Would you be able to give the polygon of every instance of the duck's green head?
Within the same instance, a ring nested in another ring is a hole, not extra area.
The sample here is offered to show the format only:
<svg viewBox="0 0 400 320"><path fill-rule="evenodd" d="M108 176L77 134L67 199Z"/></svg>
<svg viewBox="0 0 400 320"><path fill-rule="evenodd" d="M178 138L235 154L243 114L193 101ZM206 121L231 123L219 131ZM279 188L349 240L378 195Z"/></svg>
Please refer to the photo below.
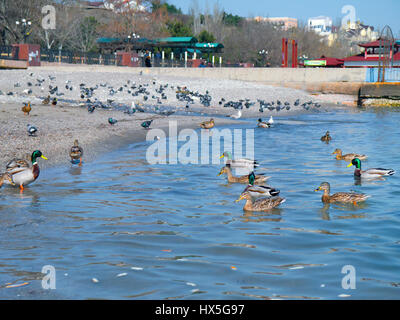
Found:
<svg viewBox="0 0 400 320"><path fill-rule="evenodd" d="M35 160L39 157L44 158L42 159L49 160L44 156L43 156L42 152L40 150L36 150L32 153L31 158L32 164L36 163L37 161Z"/></svg>
<svg viewBox="0 0 400 320"><path fill-rule="evenodd" d="M229 161L232 157L231 153L229 151L225 151L220 157L220 159L226 157L227 157L227 158Z"/></svg>
<svg viewBox="0 0 400 320"><path fill-rule="evenodd" d="M254 185L255 181L255 176L254 172L251 172L248 177L249 179L249 185Z"/></svg>
<svg viewBox="0 0 400 320"><path fill-rule="evenodd" d="M361 160L357 158L354 158L352 161L347 167L351 167L353 164L357 169L361 169Z"/></svg>

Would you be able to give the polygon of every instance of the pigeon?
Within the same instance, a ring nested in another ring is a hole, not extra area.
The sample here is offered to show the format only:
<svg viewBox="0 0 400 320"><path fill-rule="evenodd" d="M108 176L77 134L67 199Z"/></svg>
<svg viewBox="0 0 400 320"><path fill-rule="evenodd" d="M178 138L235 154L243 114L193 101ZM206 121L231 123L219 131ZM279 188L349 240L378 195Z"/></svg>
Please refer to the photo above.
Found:
<svg viewBox="0 0 400 320"><path fill-rule="evenodd" d="M118 121L117 120L112 118L108 118L108 123L111 125L113 125L117 123Z"/></svg>
<svg viewBox="0 0 400 320"><path fill-rule="evenodd" d="M146 129L148 129L150 126L153 120L150 120L142 122L141 126Z"/></svg>
<svg viewBox="0 0 400 320"><path fill-rule="evenodd" d="M89 113L93 113L95 109L95 105L88 105L87 108Z"/></svg>
<svg viewBox="0 0 400 320"><path fill-rule="evenodd" d="M27 125L27 129L29 136L36 136L37 129L36 127L29 124Z"/></svg>

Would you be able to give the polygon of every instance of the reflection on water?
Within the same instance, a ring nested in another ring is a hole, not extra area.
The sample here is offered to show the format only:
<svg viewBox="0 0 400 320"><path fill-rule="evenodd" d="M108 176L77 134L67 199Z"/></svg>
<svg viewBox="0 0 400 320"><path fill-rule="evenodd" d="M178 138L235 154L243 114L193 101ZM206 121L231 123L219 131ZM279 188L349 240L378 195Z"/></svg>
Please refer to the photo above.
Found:
<svg viewBox="0 0 400 320"><path fill-rule="evenodd" d="M398 213L400 191L398 174L379 181L359 181L353 177L353 168L347 168L347 162L334 160L332 153L335 148L368 155L367 167L389 167L396 170L400 165L398 122L400 113L382 109L355 109L354 112L325 113L277 118L275 126L268 130L255 130L255 158L261 163L257 171L272 177L267 183L280 190L287 202L268 212L243 212L243 203L234 203L245 185L226 183L226 177L216 177L222 165L148 165L144 156L149 143L139 143L80 166L70 164L56 168L43 170L39 179L21 194L17 189L5 187L0 190L0 299L89 299L94 298L135 299L343 299L344 294L356 299L398 298L398 282L400 218ZM372 195L366 202L355 205L322 204L321 195L313 191L323 180L331 183L332 193L354 191ZM341 288L343 265L353 265L357 272L357 289L349 292ZM41 289L42 268L46 264L56 268L57 290ZM320 137L329 129L332 139L329 144L320 141ZM254 128L257 120L252 120L243 128ZM7 284L22 286L8 289Z"/></svg>

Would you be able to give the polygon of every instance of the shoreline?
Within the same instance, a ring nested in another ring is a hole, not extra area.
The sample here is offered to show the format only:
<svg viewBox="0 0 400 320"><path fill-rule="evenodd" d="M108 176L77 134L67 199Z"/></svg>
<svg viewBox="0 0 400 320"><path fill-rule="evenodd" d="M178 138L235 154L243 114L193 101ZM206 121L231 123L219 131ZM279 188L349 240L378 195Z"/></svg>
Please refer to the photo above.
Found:
<svg viewBox="0 0 400 320"><path fill-rule="evenodd" d="M294 100L321 102L324 109L337 105L337 97L325 100L300 90L278 87L246 81L187 78L169 75L163 76L140 75L128 72L114 73L101 70L87 73L80 70L40 70L36 67L25 70L1 70L0 87L0 133L1 139L0 146L3 156L0 162L0 172L4 171L6 162L16 157L20 157L39 149L50 161L40 161L40 166L44 168L58 165L69 160L69 151L76 138L84 150L83 161L90 161L105 152L111 152L129 144L145 141L147 131L140 126L142 121L154 119L151 128L163 129L168 135L168 121L175 119L178 123L178 129L191 128L199 128L199 123L214 117L216 126L239 124L247 118L268 120L271 115L275 117L307 113L313 113L313 110L306 111L302 108L293 106ZM80 86L81 82L87 87L97 87L91 100L104 101L111 98L118 104L129 106L133 101L147 110L129 115L122 110L97 108L93 113L89 113L80 96ZM189 90L203 94L209 91L212 98L210 107L203 106L197 97L193 97L195 102L186 108L187 102L177 100L175 92L178 86L186 86ZM232 108L224 108L219 102L221 98L234 101L247 99L255 104L249 109L243 107L242 118L237 120L227 117L238 112ZM289 101L292 106L290 110L259 112L257 99ZM42 104L42 99L47 96L50 87L58 87L59 96L51 95L59 100L56 106ZM134 96L129 88L132 84L145 86L149 92L148 100L144 102L142 94ZM160 96L156 89L160 86L169 86L164 91L169 98L158 104L154 96ZM21 110L23 102L31 101L32 109L29 116L23 114ZM37 137L28 137L27 124L32 124L38 128ZM173 111L170 116L154 113L154 110ZM110 125L107 121L109 117L119 120L115 125ZM110 97L109 91L111 87L117 92ZM74 90L66 90L67 85L72 86Z"/></svg>

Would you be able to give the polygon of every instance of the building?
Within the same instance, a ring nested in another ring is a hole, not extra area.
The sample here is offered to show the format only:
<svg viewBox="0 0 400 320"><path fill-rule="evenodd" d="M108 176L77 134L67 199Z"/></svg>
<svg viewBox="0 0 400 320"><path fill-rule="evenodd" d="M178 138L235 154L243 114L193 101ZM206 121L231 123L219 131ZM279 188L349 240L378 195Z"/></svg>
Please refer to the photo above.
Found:
<svg viewBox="0 0 400 320"><path fill-rule="evenodd" d="M261 17L259 16L252 19L258 22L270 23L276 26L280 26L283 30L287 30L291 28L297 28L298 26L298 21L296 18L282 17Z"/></svg>
<svg viewBox="0 0 400 320"><path fill-rule="evenodd" d="M379 59L382 54L382 49L379 39L371 42L363 43L357 45L362 48L362 52L360 54L344 58L344 67L379 67ZM394 42L390 55L393 59L393 67L400 67L400 40Z"/></svg>
<svg viewBox="0 0 400 320"><path fill-rule="evenodd" d="M141 5L139 1L135 0L116 0L112 1L108 0L104 0L104 7L107 9L117 12L134 11L143 12L149 10L145 6Z"/></svg>
<svg viewBox="0 0 400 320"><path fill-rule="evenodd" d="M332 32L332 27L333 23L331 17L320 16L308 19L308 21L307 25L308 29L313 31L322 36L329 36Z"/></svg>

